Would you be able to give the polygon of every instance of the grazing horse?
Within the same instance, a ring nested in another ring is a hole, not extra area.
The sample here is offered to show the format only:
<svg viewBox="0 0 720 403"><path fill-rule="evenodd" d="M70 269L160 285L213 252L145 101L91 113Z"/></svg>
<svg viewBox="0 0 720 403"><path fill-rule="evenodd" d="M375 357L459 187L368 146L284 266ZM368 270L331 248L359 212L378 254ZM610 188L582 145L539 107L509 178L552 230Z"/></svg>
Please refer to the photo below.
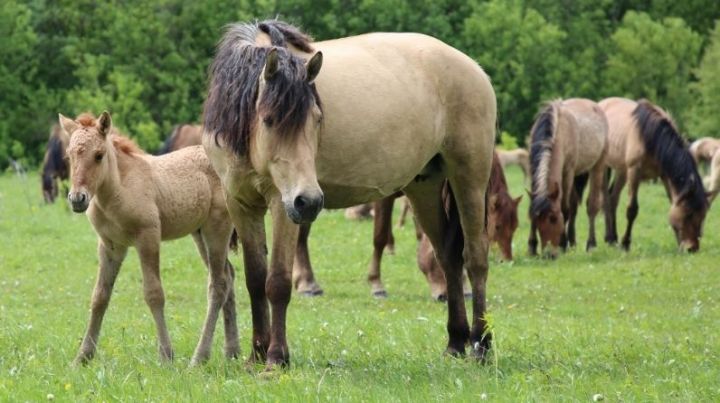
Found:
<svg viewBox="0 0 720 403"><path fill-rule="evenodd" d="M377 33L315 43L294 27L278 20L230 26L220 43L210 69L209 89L204 111L205 136L202 141L227 193L228 209L242 241L247 285L251 298L253 322L252 360L266 360L266 370L290 363L284 323L292 289L291 274L300 223L312 223L322 208L342 208L381 199L402 190L411 202L415 215L433 244L448 282L448 355L463 355L469 343L473 356L483 358L490 347L491 336L485 324L488 241L485 226L485 193L490 172L497 111L494 91L486 74L471 58L436 39L419 34ZM461 281L464 265L472 282L472 321L468 324ZM269 207L272 215L273 237L270 265L266 263L264 216ZM449 211L445 212L438 194L447 177L454 193Z"/></svg>
<svg viewBox="0 0 720 403"><path fill-rule="evenodd" d="M704 181L704 183L708 192L708 201L713 202L717 195L720 191L720 153L716 152L712 158L710 165L710 174Z"/></svg>
<svg viewBox="0 0 720 403"><path fill-rule="evenodd" d="M622 188L628 183L627 227L621 243L622 248L626 250L630 248L632 227L639 210L637 198L640 181L661 178L672 204L669 213L669 222L674 231L678 245L684 250L695 251L699 249L699 241L702 231L702 225L709 206L700 176L693 158L670 116L660 108L646 100L635 101L622 98L607 98L598 103L607 116L609 124L609 147L607 165L614 170L614 181L609 189L609 196L604 206L606 220L606 231L605 240L610 244L617 244L616 212Z"/></svg>
<svg viewBox="0 0 720 403"><path fill-rule="evenodd" d="M89 324L75 362L84 364L93 358L98 340L101 324L111 296L113 286L129 247L134 246L138 252L142 269L144 296L156 323L161 360L172 360L173 353L164 315L164 294L160 280L159 261L161 240L177 239L191 233L202 258L209 271L208 296L208 310L201 338L192 359L193 364L203 362L209 357L215 325L221 308L224 313L225 335L225 352L228 357L235 357L239 354L233 285L234 270L227 257L232 225L227 212L220 182L201 146L192 147L159 157L147 155L129 139L112 133L111 116L106 111L96 120L89 116L82 116L76 121L59 115L60 125L70 137L68 152L71 174L71 188L68 199L74 212L86 213L98 236L98 257L100 264L93 296Z"/></svg>
<svg viewBox="0 0 720 403"><path fill-rule="evenodd" d="M181 124L174 127L169 137L166 139L161 148L157 153L157 155L161 155L176 151L182 148L198 145L201 145L202 141L202 126L189 124Z"/></svg>
<svg viewBox="0 0 720 403"><path fill-rule="evenodd" d="M67 136L57 123L52 126L51 132L43 159L41 178L41 184L44 199L46 203L54 203L59 191L58 186L58 181L68 180L69 176L65 153L69 140Z"/></svg>
<svg viewBox="0 0 720 403"><path fill-rule="evenodd" d="M698 166L702 163L710 164L713 156L717 154L717 150L720 149L720 139L708 137L704 137L692 142L689 148L689 151Z"/></svg>
<svg viewBox="0 0 720 403"><path fill-rule="evenodd" d="M588 173L590 186L587 207L589 222L589 232L586 249L589 250L596 246L594 222L602 203L608 124L602 111L595 102L585 99L575 99L551 101L539 114L531 130L531 160L532 184L530 212L531 226L528 244L531 256L537 254L537 242L536 233L540 235L541 246L551 257L555 257L558 246L565 248L568 242L568 234L574 231L574 214L578 201L573 199L575 177Z"/></svg>
<svg viewBox="0 0 720 403"><path fill-rule="evenodd" d="M525 183L530 176L530 162L528 150L521 148L511 150L505 150L495 149L503 169L510 165L518 165L523 172Z"/></svg>

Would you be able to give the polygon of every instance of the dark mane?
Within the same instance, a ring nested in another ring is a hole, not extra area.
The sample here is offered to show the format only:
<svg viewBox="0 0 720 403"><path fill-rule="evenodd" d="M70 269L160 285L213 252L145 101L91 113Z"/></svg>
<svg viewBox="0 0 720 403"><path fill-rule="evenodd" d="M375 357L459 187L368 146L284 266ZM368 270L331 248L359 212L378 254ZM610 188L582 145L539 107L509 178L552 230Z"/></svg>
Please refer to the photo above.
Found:
<svg viewBox="0 0 720 403"><path fill-rule="evenodd" d="M42 172L43 178L47 177L51 178L57 176L66 179L67 177L67 165L65 159L65 148L61 138L60 137L60 128L58 124L54 124L52 130L46 149L46 157L43 165Z"/></svg>
<svg viewBox="0 0 720 403"><path fill-rule="evenodd" d="M694 160L689 152L685 141L678 132L672 120L647 100L639 100L638 105L632 113L634 117L647 153L655 159L661 171L661 176L668 178L676 192L688 194L687 201L691 209L698 210L707 208L707 201L705 195L705 191Z"/></svg>
<svg viewBox="0 0 720 403"><path fill-rule="evenodd" d="M300 132L314 103L321 104L314 83L307 83L305 61L291 53L287 47L287 42L303 51L312 52L309 37L295 28L281 21L272 20L258 23L230 25L219 45L209 72L209 89L204 108L203 123L207 132L215 138L219 137L239 155L247 155L250 137L260 118L275 128L280 136L289 136ZM278 57L278 71L265 85L262 97L258 100L258 83L264 68L268 52L273 48L256 45L255 41L259 31L269 35Z"/></svg>
<svg viewBox="0 0 720 403"><path fill-rule="evenodd" d="M184 125L175 125L171 133L167 138L160 149L158 151L156 155L161 155L169 153L172 150L177 139L178 134Z"/></svg>
<svg viewBox="0 0 720 403"><path fill-rule="evenodd" d="M549 160L551 157L553 149L555 120L557 113L557 107L555 102L551 102L540 111L531 130L530 137L530 160L532 176L531 179L532 198L530 206L530 212L531 216L536 216L546 211L550 208L550 201L548 197L548 190Z"/></svg>

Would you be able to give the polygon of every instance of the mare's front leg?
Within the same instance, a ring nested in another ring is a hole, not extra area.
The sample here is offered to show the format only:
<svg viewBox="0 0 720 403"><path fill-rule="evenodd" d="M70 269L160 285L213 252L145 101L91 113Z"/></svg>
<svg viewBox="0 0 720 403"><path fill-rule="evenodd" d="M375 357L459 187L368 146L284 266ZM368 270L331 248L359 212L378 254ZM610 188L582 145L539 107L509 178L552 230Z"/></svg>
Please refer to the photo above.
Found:
<svg viewBox="0 0 720 403"><path fill-rule="evenodd" d="M307 296L317 296L322 295L324 291L315 280L313 270L310 259L309 252L308 241L311 228L311 223L300 225L297 245L295 255L292 275L295 288L299 294Z"/></svg>
<svg viewBox="0 0 720 403"><path fill-rule="evenodd" d="M387 297L387 293L381 279L381 262L384 250L389 246L392 238L392 211L395 197L394 195L382 199L374 203L374 225L373 244L374 248L372 258L368 270L368 275L367 280L371 287L371 292L374 297L379 298Z"/></svg>
<svg viewBox="0 0 720 403"><path fill-rule="evenodd" d="M626 213L627 219L627 226L626 231L622 239L621 246L625 251L629 251L631 243L631 238L632 228L639 211L638 199L638 190L640 182L639 173L637 168L633 167L628 169L627 173L628 189L628 204Z"/></svg>
<svg viewBox="0 0 720 403"><path fill-rule="evenodd" d="M143 277L143 284L144 298L150 310L155 322L156 326L159 348L159 353L161 361L169 361L173 359L173 352L167 327L164 314L164 309L165 299L160 276L159 260L160 246L161 239L159 229L146 230L140 233L137 237L135 245L139 255Z"/></svg>
<svg viewBox="0 0 720 403"><path fill-rule="evenodd" d="M271 204L271 211L273 223L273 238L270 268L265 286L265 290L271 307L271 316L270 343L267 353L267 360L266 371L272 370L277 366L285 367L289 365L290 357L286 337L286 316L292 290L291 273L298 236L299 227L289 219L280 199L276 197Z"/></svg>
<svg viewBox="0 0 720 403"><path fill-rule="evenodd" d="M98 239L98 249L99 267L96 282L92 296L91 311L88 327L77 355L74 361L75 364L84 364L88 362L93 358L96 348L103 318L109 303L114 285L121 265L127 253L127 247L114 244L110 242Z"/></svg>
<svg viewBox="0 0 720 403"><path fill-rule="evenodd" d="M227 207L243 248L243 256L246 285L250 298L251 312L253 328L251 356L247 359L249 363L262 362L266 360L268 348L270 343L270 320L265 287L267 279L267 251L264 218L266 208L252 207L242 204L230 195L226 195Z"/></svg>

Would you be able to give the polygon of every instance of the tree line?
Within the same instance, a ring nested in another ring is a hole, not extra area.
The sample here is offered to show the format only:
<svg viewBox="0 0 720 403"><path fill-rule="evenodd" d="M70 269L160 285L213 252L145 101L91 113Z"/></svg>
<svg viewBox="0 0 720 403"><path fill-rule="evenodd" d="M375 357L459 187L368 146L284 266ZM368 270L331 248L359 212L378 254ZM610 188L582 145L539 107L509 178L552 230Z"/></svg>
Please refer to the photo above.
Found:
<svg viewBox="0 0 720 403"><path fill-rule="evenodd" d="M497 93L500 129L522 145L541 102L555 98L585 97L597 100L608 96L645 97L667 109L673 116L686 137L720 136L720 8L714 0L367 0L209 0L205 1L177 0L0 0L0 168L6 167L12 158L30 165L38 164L57 112L72 116L84 111L111 110L116 125L148 150L156 150L175 124L199 121L206 89L207 69L225 25L232 22L279 17L302 28L318 41L374 31L410 31L431 34L470 55L489 73Z"/></svg>

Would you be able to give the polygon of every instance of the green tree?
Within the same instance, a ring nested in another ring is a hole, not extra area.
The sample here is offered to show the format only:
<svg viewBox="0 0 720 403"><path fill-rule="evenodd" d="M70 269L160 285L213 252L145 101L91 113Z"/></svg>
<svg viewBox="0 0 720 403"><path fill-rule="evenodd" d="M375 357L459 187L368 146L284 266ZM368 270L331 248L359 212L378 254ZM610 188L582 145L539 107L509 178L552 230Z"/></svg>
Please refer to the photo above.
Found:
<svg viewBox="0 0 720 403"><path fill-rule="evenodd" d="M710 35L710 44L706 49L701 62L695 73L699 80L691 86L694 101L689 122L690 135L695 138L703 136L720 137L720 21L719 19Z"/></svg>
<svg viewBox="0 0 720 403"><path fill-rule="evenodd" d="M697 65L702 42L702 37L691 29L680 18L666 18L661 21L654 21L648 14L630 11L626 14L621 25L611 37L612 49L607 62L607 67L605 71L606 95L618 95L633 98L647 98L671 112L681 128L684 127L684 119L687 112L687 106L692 100L688 84L691 78L692 69Z"/></svg>

